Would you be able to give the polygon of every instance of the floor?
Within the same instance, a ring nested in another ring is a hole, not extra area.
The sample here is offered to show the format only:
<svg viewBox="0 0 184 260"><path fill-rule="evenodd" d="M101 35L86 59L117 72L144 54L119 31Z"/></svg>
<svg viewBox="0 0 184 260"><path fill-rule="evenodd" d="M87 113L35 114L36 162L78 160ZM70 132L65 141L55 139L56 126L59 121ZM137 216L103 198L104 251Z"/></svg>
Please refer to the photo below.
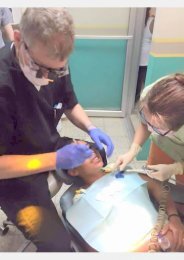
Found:
<svg viewBox="0 0 184 260"><path fill-rule="evenodd" d="M91 120L95 126L99 127L102 129L111 137L114 144L115 148L113 155L109 158L109 162L114 162L116 158L119 154L125 153L128 149L130 145L129 129L128 131L126 120L122 118L105 118L91 117ZM0 236L0 252L13 252L20 251L22 243L27 242L19 230L17 230L15 226L10 226L9 232L4 236ZM74 138L79 138L85 140L90 140L89 136L85 133L71 124L66 118L63 118L58 126L58 130L62 136L68 136ZM59 200L61 195L68 187L67 185L63 185L57 195L53 199L55 205L60 216L61 212L59 205ZM32 243L24 250L27 252L35 252L36 248ZM145 163L140 161L135 161L131 163L133 167L137 167L141 166ZM138 120L135 114L131 116L134 127L138 124ZM1 210L0 213L0 227L2 222L6 217Z"/></svg>

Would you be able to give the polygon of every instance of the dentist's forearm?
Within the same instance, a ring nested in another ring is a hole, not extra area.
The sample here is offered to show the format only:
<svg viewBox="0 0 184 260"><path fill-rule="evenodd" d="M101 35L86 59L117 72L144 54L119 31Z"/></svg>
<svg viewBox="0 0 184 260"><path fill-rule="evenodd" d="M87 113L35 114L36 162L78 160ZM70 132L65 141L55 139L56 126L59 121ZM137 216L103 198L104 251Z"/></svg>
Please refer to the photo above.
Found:
<svg viewBox="0 0 184 260"><path fill-rule="evenodd" d="M92 124L89 118L84 110L81 106L82 105L77 104L72 110L66 110L65 113L68 119L77 127L86 132L87 132L89 126L93 125Z"/></svg>
<svg viewBox="0 0 184 260"><path fill-rule="evenodd" d="M48 153L32 155L6 155L0 156L0 179L6 179L20 177L31 175L46 171L53 170L56 168L56 154L57 153L53 152L52 153Z"/></svg>

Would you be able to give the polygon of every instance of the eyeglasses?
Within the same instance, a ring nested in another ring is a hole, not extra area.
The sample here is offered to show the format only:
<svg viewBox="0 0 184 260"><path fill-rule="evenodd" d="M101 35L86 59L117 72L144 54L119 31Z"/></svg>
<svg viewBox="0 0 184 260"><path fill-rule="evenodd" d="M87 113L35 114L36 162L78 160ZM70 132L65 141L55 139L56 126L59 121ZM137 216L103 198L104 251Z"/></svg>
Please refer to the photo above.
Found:
<svg viewBox="0 0 184 260"><path fill-rule="evenodd" d="M149 125L153 130L153 131L162 136L164 136L168 134L171 130L164 131L154 126L148 121L147 120L145 117L145 116L142 110L144 109L142 108L139 112L140 118L141 116L141 121L145 124Z"/></svg>
<svg viewBox="0 0 184 260"><path fill-rule="evenodd" d="M48 74L48 78L50 79L54 79L62 77L68 74L69 74L68 64L65 65L65 66L58 69L54 69L46 67L41 65L36 62L35 61L30 54L30 53L29 49L27 45L23 40L23 43L31 59L31 61L33 68L35 68L36 71L37 69L37 73L36 77L40 78L46 73Z"/></svg>

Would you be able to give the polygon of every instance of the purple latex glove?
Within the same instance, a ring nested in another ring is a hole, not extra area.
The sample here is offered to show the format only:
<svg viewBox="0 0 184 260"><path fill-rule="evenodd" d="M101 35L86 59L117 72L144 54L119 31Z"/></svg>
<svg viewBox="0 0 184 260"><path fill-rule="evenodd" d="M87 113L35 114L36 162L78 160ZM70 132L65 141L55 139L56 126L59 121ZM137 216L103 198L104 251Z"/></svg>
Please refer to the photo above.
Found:
<svg viewBox="0 0 184 260"><path fill-rule="evenodd" d="M95 143L100 151L101 150L103 149L103 145L102 144L106 145L107 147L106 153L108 158L112 153L114 149L114 146L109 136L102 131L102 130L98 128L93 127L90 129L89 127L88 132L91 138Z"/></svg>
<svg viewBox="0 0 184 260"><path fill-rule="evenodd" d="M72 143L63 147L56 151L56 168L57 170L64 169L71 169L83 164L84 161L92 155L92 152L86 144L76 144Z"/></svg>

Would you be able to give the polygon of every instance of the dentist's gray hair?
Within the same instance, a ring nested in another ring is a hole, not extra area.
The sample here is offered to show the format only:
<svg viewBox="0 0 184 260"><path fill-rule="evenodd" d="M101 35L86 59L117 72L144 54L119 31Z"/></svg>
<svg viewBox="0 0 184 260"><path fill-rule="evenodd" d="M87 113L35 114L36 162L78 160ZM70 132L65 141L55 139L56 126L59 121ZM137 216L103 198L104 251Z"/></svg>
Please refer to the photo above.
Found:
<svg viewBox="0 0 184 260"><path fill-rule="evenodd" d="M67 58L72 51L74 43L74 28L72 16L69 13L65 8L27 8L23 14L21 19L20 26L20 31L23 39L30 49L38 42L42 42L47 48L48 50L48 56L54 59L58 59L62 61Z"/></svg>

